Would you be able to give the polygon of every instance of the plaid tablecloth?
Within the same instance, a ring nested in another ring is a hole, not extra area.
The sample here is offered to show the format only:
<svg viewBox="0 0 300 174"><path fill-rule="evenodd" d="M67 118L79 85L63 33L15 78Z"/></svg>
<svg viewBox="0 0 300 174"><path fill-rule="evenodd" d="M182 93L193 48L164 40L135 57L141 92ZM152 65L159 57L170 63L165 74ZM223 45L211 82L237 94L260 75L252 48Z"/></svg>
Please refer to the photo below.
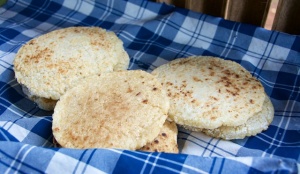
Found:
<svg viewBox="0 0 300 174"><path fill-rule="evenodd" d="M191 173L295 173L299 172L300 150L300 37L272 31L268 31L262 28L230 21L166 5L143 0L119 0L83 1L75 0L71 1L9 0L6 4L0 8L0 173L62 173ZM215 56L236 61L242 65L261 81L275 108L275 117L268 130L261 133L256 136L239 140L227 141L208 137L201 133L191 132L180 128L178 138L180 154L154 153L116 149L81 149L53 148L51 126L52 122L51 113L41 110L32 102L25 98L15 78L12 63L17 50L30 39L53 30L71 26L99 26L116 33L124 43L124 47L130 56L130 69L141 69L149 72L158 66L176 58L197 55L204 55Z"/></svg>

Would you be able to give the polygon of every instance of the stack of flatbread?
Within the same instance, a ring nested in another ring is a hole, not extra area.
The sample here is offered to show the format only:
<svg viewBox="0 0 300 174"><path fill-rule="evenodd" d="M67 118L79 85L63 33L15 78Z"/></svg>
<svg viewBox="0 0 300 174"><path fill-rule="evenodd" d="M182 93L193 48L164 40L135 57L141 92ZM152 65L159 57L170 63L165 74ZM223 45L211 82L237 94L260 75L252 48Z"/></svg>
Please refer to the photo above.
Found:
<svg viewBox="0 0 300 174"><path fill-rule="evenodd" d="M177 125L167 120L167 115L169 108L169 101L159 81L152 74L142 71L127 71L129 63L129 57L123 47L122 41L113 33L98 27L71 27L53 31L33 39L22 46L16 55L14 62L15 75L25 94L41 108L45 110L54 110L53 119L53 128L54 141L59 147L80 148L103 148L108 147L135 150L167 152L178 153L177 140Z"/></svg>
<svg viewBox="0 0 300 174"><path fill-rule="evenodd" d="M264 88L260 82L256 79L244 68L240 65L232 61L214 57L195 56L193 57L177 59L161 66L157 68L152 72L161 82L170 100L170 104L169 117L179 125L187 129L194 131L201 131L213 137L228 139L240 139L249 136L255 135L268 128L274 116L274 108L269 98L265 93Z"/></svg>
<svg viewBox="0 0 300 174"><path fill-rule="evenodd" d="M52 127L55 143L58 147L77 148L115 148L135 150L178 153L177 136L178 132L177 125L193 131L201 131L211 136L226 139L236 139L257 134L266 129L273 119L274 111L271 101L265 93L262 84L240 65L234 62L213 57L193 57L177 59L159 67L151 73L139 70L128 70L129 57L123 47L122 41L113 33L97 27L72 27L53 31L33 39L22 46L16 55L14 62L15 75L25 94L41 108L47 110L54 110Z"/></svg>
<svg viewBox="0 0 300 174"><path fill-rule="evenodd" d="M149 151L177 152L177 128L175 123L166 122L169 106L169 101L161 85L153 75L143 71L136 70L134 71L113 72L87 78L81 83L69 90L59 100L55 108L53 116L53 134L56 140L62 147L77 148L89 148L98 147L107 148L111 147L123 149L137 150L142 148ZM169 140L172 143L164 143Z"/></svg>
<svg viewBox="0 0 300 174"><path fill-rule="evenodd" d="M17 80L22 86L24 93L40 107L45 110L53 110L58 99L68 90L77 84L80 83L83 78L95 75L100 75L102 73L128 69L129 57L126 51L124 50L122 41L112 32L108 32L102 28L96 27L70 27L67 28L56 30L40 36L31 40L20 48L14 60L14 69Z"/></svg>

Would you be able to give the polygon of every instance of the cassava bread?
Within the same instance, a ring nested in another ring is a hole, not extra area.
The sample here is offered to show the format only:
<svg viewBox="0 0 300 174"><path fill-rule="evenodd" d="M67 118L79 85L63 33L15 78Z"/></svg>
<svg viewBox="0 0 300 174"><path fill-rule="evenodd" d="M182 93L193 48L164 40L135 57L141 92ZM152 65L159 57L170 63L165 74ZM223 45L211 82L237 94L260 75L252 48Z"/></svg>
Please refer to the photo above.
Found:
<svg viewBox="0 0 300 174"><path fill-rule="evenodd" d="M219 58L213 57L196 56L192 57L176 59L153 70L152 74L158 78L167 92L170 102L169 117L178 124L187 127L192 127L200 129L214 129L223 126L238 126L244 124L249 118L254 116L256 113L261 111L265 98L265 93L262 84L250 74L247 70L237 63Z"/></svg>
<svg viewBox="0 0 300 174"><path fill-rule="evenodd" d="M109 72L128 69L129 57L125 50L124 50L122 41L113 32L109 32L99 27L70 27L68 28L58 29L30 40L20 48L15 57L14 62L14 66L15 76L18 82L22 85L24 93L31 99L37 103L40 108L47 110L53 110L57 100L68 90L80 82L80 80L86 77L94 75L98 75L105 72Z"/></svg>
<svg viewBox="0 0 300 174"><path fill-rule="evenodd" d="M143 147L139 150L145 151L152 152L161 152L174 153L178 153L178 148L177 139L178 131L176 123L171 121L166 120L159 134L158 135L152 142L148 143Z"/></svg>
<svg viewBox="0 0 300 174"><path fill-rule="evenodd" d="M235 139L242 139L246 137L247 136L253 136L257 134L263 132L261 131L266 130L272 121L274 116L274 109L272 104L268 96L266 96L265 99L262 110L254 115L254 116L249 118L246 123L243 124L235 127L226 126L222 126L218 128L214 129L203 129L202 131L208 135L213 137L220 138L228 140Z"/></svg>
<svg viewBox="0 0 300 174"><path fill-rule="evenodd" d="M177 136L178 132L177 125L173 122L166 120L166 122L164 123L162 128L160 132L156 138L151 142L146 144L146 145L139 149L138 150L150 152L158 152L175 153L179 153L177 141ZM53 146L56 147L61 147L63 146L59 145L55 138L53 138Z"/></svg>
<svg viewBox="0 0 300 174"><path fill-rule="evenodd" d="M108 73L104 73L99 76L93 76L85 79L85 80L69 90L63 95L57 103L54 109L52 131L56 140L62 147L77 148L117 148L135 150L144 146L148 143L154 140L157 136L166 120L169 107L169 101L159 81L152 75L144 71L135 70L125 71Z"/></svg>

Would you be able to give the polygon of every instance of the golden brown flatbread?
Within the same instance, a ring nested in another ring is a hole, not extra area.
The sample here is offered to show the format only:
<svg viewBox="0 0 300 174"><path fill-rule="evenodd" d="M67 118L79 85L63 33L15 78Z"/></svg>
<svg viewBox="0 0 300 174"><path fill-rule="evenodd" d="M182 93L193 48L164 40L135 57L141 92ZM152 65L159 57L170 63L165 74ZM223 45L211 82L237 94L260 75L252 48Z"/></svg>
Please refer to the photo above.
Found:
<svg viewBox="0 0 300 174"><path fill-rule="evenodd" d="M115 72L102 74L101 76L94 76L86 79L81 83L66 92L60 99L54 109L52 130L56 140L62 147L77 148L116 148L134 150L138 149L150 142L158 135L166 120L169 107L169 101L159 81L152 75L144 71L133 70L129 71Z"/></svg>
<svg viewBox="0 0 300 174"><path fill-rule="evenodd" d="M29 98L37 103L40 108L47 110L53 110L57 100L68 90L80 82L83 78L103 73L121 70L125 70L128 68L129 58L123 47L123 43L113 32L109 32L99 27L70 27L68 28L58 29L33 39L28 42L19 49L14 60L14 69L17 80L22 86L24 92Z"/></svg>

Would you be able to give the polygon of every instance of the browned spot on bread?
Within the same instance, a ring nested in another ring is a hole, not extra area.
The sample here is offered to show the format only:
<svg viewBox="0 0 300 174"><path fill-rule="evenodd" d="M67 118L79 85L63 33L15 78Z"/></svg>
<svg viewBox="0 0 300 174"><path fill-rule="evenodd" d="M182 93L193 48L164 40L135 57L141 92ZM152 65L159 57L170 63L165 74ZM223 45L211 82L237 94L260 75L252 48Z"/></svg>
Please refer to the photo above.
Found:
<svg viewBox="0 0 300 174"><path fill-rule="evenodd" d="M58 71L60 74L65 74L68 70L67 69L59 68Z"/></svg>
<svg viewBox="0 0 300 174"><path fill-rule="evenodd" d="M75 33L80 33L80 30L76 28L74 30Z"/></svg>
<svg viewBox="0 0 300 174"><path fill-rule="evenodd" d="M130 87L127 89L127 93L131 93L133 91Z"/></svg>
<svg viewBox="0 0 300 174"><path fill-rule="evenodd" d="M170 86L174 84L170 82L166 82L166 85L170 85Z"/></svg>
<svg viewBox="0 0 300 174"><path fill-rule="evenodd" d="M190 60L184 60L184 59L181 61L173 64L176 65L177 64L182 65L189 61Z"/></svg>
<svg viewBox="0 0 300 174"><path fill-rule="evenodd" d="M229 76L230 74L231 76L231 71L227 69L223 71L223 73Z"/></svg>
<svg viewBox="0 0 300 174"><path fill-rule="evenodd" d="M24 62L30 62L39 63L39 60L45 57L44 55L49 55L47 54L51 53L49 48L46 47L45 49L41 50L37 49L34 55L33 53L31 56L26 56Z"/></svg>
<svg viewBox="0 0 300 174"><path fill-rule="evenodd" d="M195 76L193 76L193 80L197 82L201 82L202 80Z"/></svg>
<svg viewBox="0 0 300 174"><path fill-rule="evenodd" d="M181 85L181 88L185 88L187 85L185 82Z"/></svg>
<svg viewBox="0 0 300 174"><path fill-rule="evenodd" d="M233 96L239 95L237 91L233 91L228 89L226 89L227 92Z"/></svg>
<svg viewBox="0 0 300 174"><path fill-rule="evenodd" d="M35 40L31 40L27 43L30 45L32 45L36 44Z"/></svg>
<svg viewBox="0 0 300 174"><path fill-rule="evenodd" d="M210 96L210 98L214 99L212 100L218 101L218 98L214 97L215 96Z"/></svg>
<svg viewBox="0 0 300 174"><path fill-rule="evenodd" d="M147 104L148 102L148 100L146 99L142 101L142 103Z"/></svg>

